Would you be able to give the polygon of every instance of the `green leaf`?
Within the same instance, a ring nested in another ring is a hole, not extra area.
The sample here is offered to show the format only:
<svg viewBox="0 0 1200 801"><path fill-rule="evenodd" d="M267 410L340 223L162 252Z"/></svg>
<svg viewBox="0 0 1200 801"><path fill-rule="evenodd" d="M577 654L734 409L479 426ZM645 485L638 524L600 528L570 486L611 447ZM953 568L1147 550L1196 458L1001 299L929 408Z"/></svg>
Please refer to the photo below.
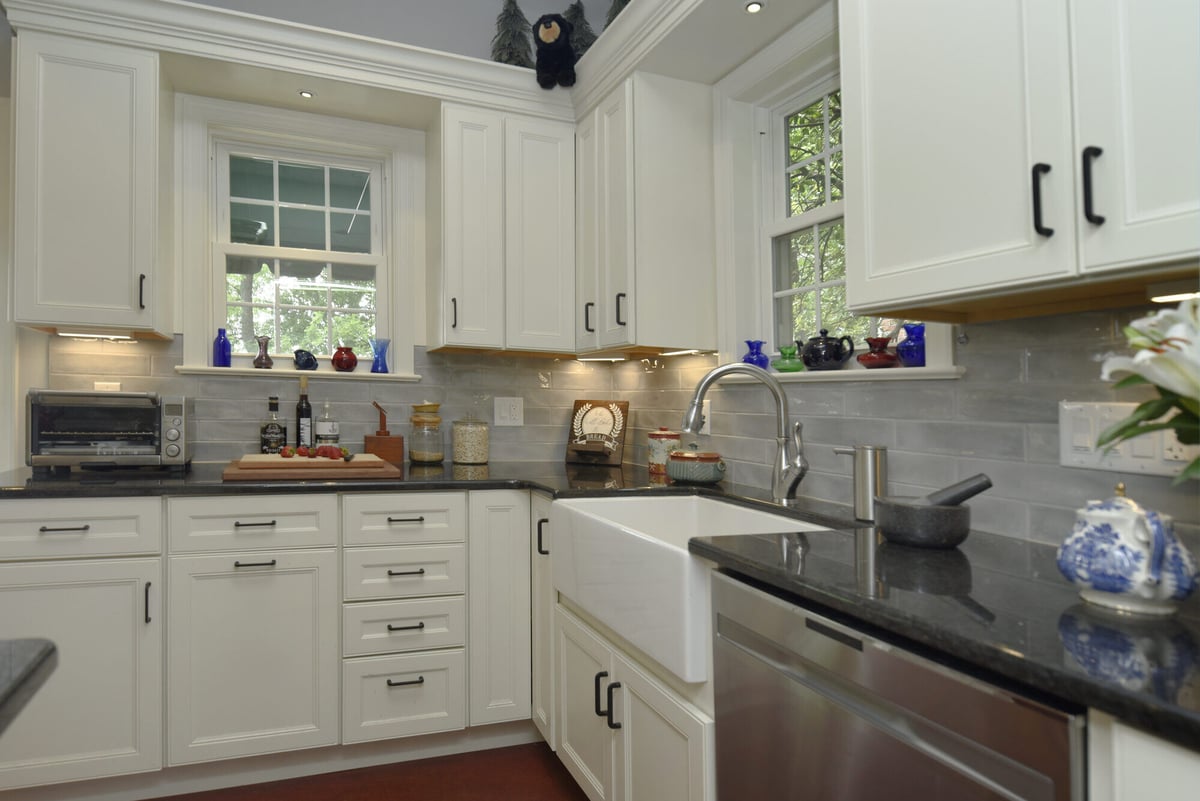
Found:
<svg viewBox="0 0 1200 801"><path fill-rule="evenodd" d="M1143 432L1129 433L1143 422L1159 418L1173 407L1173 403L1166 399L1160 398L1144 402L1139 405L1128 418L1113 425L1101 432L1097 442L1098 445L1104 445L1110 442L1123 440Z"/></svg>
<svg viewBox="0 0 1200 801"><path fill-rule="evenodd" d="M1178 485L1189 479L1200 479L1200 458L1197 458L1187 465L1181 473L1173 480L1173 485Z"/></svg>
<svg viewBox="0 0 1200 801"><path fill-rule="evenodd" d="M1144 384L1150 384L1149 380L1138 374L1132 373L1127 376L1116 383L1112 389L1121 389Z"/></svg>

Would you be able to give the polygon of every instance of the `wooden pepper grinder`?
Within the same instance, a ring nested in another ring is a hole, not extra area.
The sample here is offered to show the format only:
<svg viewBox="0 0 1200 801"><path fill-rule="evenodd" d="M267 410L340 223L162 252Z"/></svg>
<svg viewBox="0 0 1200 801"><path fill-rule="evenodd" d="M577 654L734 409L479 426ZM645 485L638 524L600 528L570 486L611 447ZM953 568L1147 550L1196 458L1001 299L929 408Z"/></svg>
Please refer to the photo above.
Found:
<svg viewBox="0 0 1200 801"><path fill-rule="evenodd" d="M404 438L400 435L391 435L387 428L387 412L378 402L373 401L373 406L379 411L379 425L375 435L364 435L364 451L373 454L394 465L403 466L404 462Z"/></svg>

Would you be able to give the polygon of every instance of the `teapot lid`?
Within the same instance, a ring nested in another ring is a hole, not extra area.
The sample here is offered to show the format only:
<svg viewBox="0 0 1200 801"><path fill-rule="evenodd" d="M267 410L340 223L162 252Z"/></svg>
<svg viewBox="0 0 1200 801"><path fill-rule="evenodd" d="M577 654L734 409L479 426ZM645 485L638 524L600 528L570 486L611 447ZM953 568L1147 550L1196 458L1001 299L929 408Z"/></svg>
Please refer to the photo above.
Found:
<svg viewBox="0 0 1200 801"><path fill-rule="evenodd" d="M1134 501L1126 496L1126 485L1122 482L1118 482L1114 489L1114 496L1106 500L1088 500L1086 506L1087 510L1127 511L1142 512L1142 507Z"/></svg>

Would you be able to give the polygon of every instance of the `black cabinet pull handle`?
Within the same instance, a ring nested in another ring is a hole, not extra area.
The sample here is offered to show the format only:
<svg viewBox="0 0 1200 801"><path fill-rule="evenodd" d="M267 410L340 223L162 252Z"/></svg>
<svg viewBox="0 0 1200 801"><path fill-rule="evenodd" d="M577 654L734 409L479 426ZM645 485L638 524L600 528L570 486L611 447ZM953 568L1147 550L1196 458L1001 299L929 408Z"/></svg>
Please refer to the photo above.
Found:
<svg viewBox="0 0 1200 801"><path fill-rule="evenodd" d="M425 626L423 621L415 625L403 626L398 626L390 624L387 625L388 632L399 631L424 630Z"/></svg>
<svg viewBox="0 0 1200 801"><path fill-rule="evenodd" d="M625 326L627 322L623 319L622 310L622 302L627 296L625 292L616 293L615 304L615 315L616 323L621 326Z"/></svg>
<svg viewBox="0 0 1200 801"><path fill-rule="evenodd" d="M1092 167L1093 161L1103 153L1102 148L1095 146L1086 146L1082 153L1082 175L1084 202L1084 215L1087 221L1096 225L1102 225L1105 221L1105 217L1094 212L1093 203L1093 184Z"/></svg>
<svg viewBox="0 0 1200 801"><path fill-rule="evenodd" d="M594 678L594 711L597 717L606 717L607 713L601 708L600 693L601 680L609 675L607 671L601 671L596 674Z"/></svg>
<svg viewBox="0 0 1200 801"><path fill-rule="evenodd" d="M83 524L85 525L74 527L50 527L42 525L39 529L39 533L83 532L90 530L90 524Z"/></svg>
<svg viewBox="0 0 1200 801"><path fill-rule="evenodd" d="M544 555L548 555L551 553L543 547L543 526L549 522L549 518L540 518L537 523L536 549L538 554Z"/></svg>
<svg viewBox="0 0 1200 801"><path fill-rule="evenodd" d="M423 523L425 520L424 516L420 516L413 518L394 518L389 516L386 522L390 524L395 523Z"/></svg>
<svg viewBox="0 0 1200 801"><path fill-rule="evenodd" d="M406 681L394 681L390 679L387 680L387 687L393 687L423 685L425 681L423 676L419 676L417 679Z"/></svg>
<svg viewBox="0 0 1200 801"><path fill-rule="evenodd" d="M147 581L144 588L144 622L147 624L151 623L151 618L149 606L151 582Z"/></svg>
<svg viewBox="0 0 1200 801"><path fill-rule="evenodd" d="M386 574L390 577L395 576L410 576L425 575L425 568L420 568L413 571L398 571L388 570Z"/></svg>
<svg viewBox="0 0 1200 801"><path fill-rule="evenodd" d="M140 274L139 279L139 309L145 309L144 296L144 287L147 275L143 274Z"/></svg>
<svg viewBox="0 0 1200 801"><path fill-rule="evenodd" d="M251 567L274 567L277 563L277 559L272 559L265 562L245 562L235 561L234 566L236 568Z"/></svg>
<svg viewBox="0 0 1200 801"><path fill-rule="evenodd" d="M613 715L613 698L615 690L622 686L621 682L614 682L609 684L606 691L608 708L606 712L606 722L609 728L616 730L622 728L622 724L615 721Z"/></svg>
<svg viewBox="0 0 1200 801"><path fill-rule="evenodd" d="M589 333L594 333L595 331L590 322L590 315L591 309L595 306L595 302L586 302L584 310L584 330Z"/></svg>
<svg viewBox="0 0 1200 801"><path fill-rule="evenodd" d="M1044 163L1036 163L1032 169L1033 222L1035 231L1042 236L1049 237L1054 234L1054 229L1047 227L1043 224L1041 190L1041 177L1051 171L1051 166Z"/></svg>
<svg viewBox="0 0 1200 801"><path fill-rule="evenodd" d="M451 328L457 328L457 298L451 298L452 308L452 321Z"/></svg>
<svg viewBox="0 0 1200 801"><path fill-rule="evenodd" d="M239 521L234 522L234 528L265 527L274 527L277 523L276 519L271 521L246 523Z"/></svg>

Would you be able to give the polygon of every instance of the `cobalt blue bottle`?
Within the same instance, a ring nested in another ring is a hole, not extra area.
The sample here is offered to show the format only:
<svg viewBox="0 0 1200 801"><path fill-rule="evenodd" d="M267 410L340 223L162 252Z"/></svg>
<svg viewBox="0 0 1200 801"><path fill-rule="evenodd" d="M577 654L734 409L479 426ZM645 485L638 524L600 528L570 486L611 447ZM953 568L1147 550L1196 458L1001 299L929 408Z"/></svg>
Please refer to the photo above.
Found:
<svg viewBox="0 0 1200 801"><path fill-rule="evenodd" d="M217 335L213 343L213 349L212 366L217 367L231 367L231 344L226 335L226 330L219 327Z"/></svg>

